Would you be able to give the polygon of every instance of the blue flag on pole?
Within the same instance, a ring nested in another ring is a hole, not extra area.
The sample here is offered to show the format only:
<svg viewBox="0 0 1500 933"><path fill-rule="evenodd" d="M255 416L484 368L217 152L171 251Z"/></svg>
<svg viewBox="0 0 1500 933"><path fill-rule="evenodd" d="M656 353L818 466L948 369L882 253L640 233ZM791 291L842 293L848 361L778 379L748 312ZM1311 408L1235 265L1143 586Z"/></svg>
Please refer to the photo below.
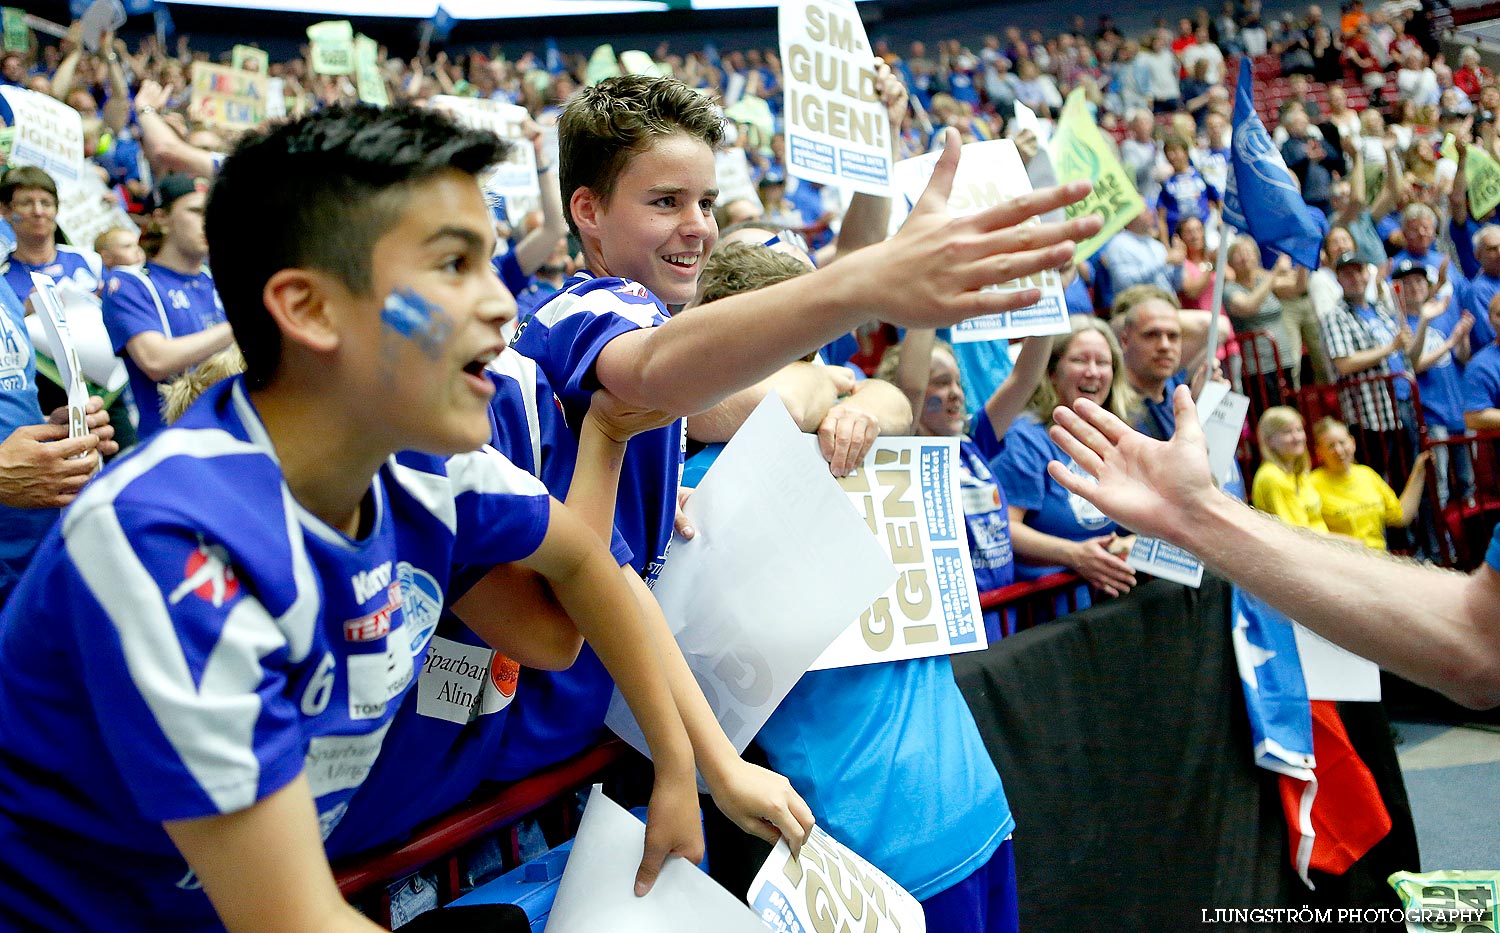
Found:
<svg viewBox="0 0 1500 933"><path fill-rule="evenodd" d="M158 41L164 48L175 37L175 24L167 6L161 4L153 11L154 28Z"/></svg>
<svg viewBox="0 0 1500 933"><path fill-rule="evenodd" d="M555 75L560 74L566 71L566 66L555 39L548 36L545 43L545 66L548 73Z"/></svg>
<svg viewBox="0 0 1500 933"><path fill-rule="evenodd" d="M1254 108L1250 57L1242 57L1232 122L1233 126L1229 174L1224 203L1224 219L1231 225L1250 234L1263 249L1272 249L1287 254L1293 261L1310 269L1318 268L1322 234L1315 210L1303 201L1298 184Z"/></svg>
<svg viewBox="0 0 1500 933"><path fill-rule="evenodd" d="M430 22L431 26L430 41L440 44L446 42L449 38L456 22L455 18L447 12L443 6L439 4Z"/></svg>

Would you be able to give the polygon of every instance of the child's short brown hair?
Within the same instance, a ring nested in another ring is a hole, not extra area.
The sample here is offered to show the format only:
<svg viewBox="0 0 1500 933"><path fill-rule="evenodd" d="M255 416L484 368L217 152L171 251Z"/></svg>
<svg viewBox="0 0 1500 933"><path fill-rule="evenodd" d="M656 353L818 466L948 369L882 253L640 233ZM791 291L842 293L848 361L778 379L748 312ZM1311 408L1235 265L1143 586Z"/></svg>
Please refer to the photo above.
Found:
<svg viewBox="0 0 1500 933"><path fill-rule="evenodd" d="M567 105L559 120L559 152L561 193L568 224L575 236L579 233L569 205L574 191L587 187L607 202L630 156L648 148L656 139L680 132L699 139L715 150L723 140L723 120L711 100L676 79L628 75L604 80L578 93Z"/></svg>

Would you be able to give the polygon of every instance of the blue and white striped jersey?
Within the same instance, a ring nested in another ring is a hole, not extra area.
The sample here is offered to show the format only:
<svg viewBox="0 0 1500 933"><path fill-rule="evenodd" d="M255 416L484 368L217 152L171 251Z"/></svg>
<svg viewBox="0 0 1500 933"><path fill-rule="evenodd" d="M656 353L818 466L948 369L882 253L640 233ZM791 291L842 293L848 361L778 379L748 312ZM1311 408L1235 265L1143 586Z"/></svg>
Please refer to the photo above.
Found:
<svg viewBox="0 0 1500 933"><path fill-rule="evenodd" d="M274 450L238 378L213 387L177 424L100 475L62 516L0 619L0 817L0 924L47 929L186 930L219 928L211 908L160 823L245 809L304 773L311 785L325 838L370 770L390 723L428 653L454 565L495 565L524 558L540 546L551 504L541 483L490 449L447 459L403 452L381 466L365 499L367 533L353 541L301 508L286 486Z"/></svg>

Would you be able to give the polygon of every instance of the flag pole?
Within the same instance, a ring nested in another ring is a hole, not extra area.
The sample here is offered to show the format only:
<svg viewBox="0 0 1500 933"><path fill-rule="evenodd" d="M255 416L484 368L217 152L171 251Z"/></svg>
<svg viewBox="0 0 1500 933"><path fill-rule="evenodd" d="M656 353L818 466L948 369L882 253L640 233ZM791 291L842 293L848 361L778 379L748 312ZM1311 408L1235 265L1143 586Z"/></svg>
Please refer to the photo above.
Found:
<svg viewBox="0 0 1500 933"><path fill-rule="evenodd" d="M1214 271L1215 275L1211 312L1206 347L1205 363L1211 373L1217 355L1218 333L1223 303L1223 294L1227 271L1227 255L1234 228L1221 221L1220 234ZM1199 387L1200 396L1203 387ZM1206 386L1208 379L1202 384Z"/></svg>

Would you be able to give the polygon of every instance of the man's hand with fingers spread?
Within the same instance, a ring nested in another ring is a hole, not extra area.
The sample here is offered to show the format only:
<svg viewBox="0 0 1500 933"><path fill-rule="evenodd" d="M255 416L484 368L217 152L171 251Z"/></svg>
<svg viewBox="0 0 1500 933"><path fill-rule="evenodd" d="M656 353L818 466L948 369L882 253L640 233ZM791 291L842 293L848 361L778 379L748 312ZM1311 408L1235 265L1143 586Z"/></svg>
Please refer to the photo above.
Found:
<svg viewBox="0 0 1500 933"><path fill-rule="evenodd" d="M1193 509L1220 494L1213 485L1204 437L1188 386L1179 386L1172 397L1178 430L1170 442L1162 442L1144 436L1101 407L1083 398L1076 402L1073 409L1058 407L1050 436L1083 469L1095 478L1097 483L1073 474L1061 462L1048 463L1048 472L1061 486L1089 501L1114 520L1142 534L1169 540L1182 540L1174 534L1181 523L1190 520Z"/></svg>

